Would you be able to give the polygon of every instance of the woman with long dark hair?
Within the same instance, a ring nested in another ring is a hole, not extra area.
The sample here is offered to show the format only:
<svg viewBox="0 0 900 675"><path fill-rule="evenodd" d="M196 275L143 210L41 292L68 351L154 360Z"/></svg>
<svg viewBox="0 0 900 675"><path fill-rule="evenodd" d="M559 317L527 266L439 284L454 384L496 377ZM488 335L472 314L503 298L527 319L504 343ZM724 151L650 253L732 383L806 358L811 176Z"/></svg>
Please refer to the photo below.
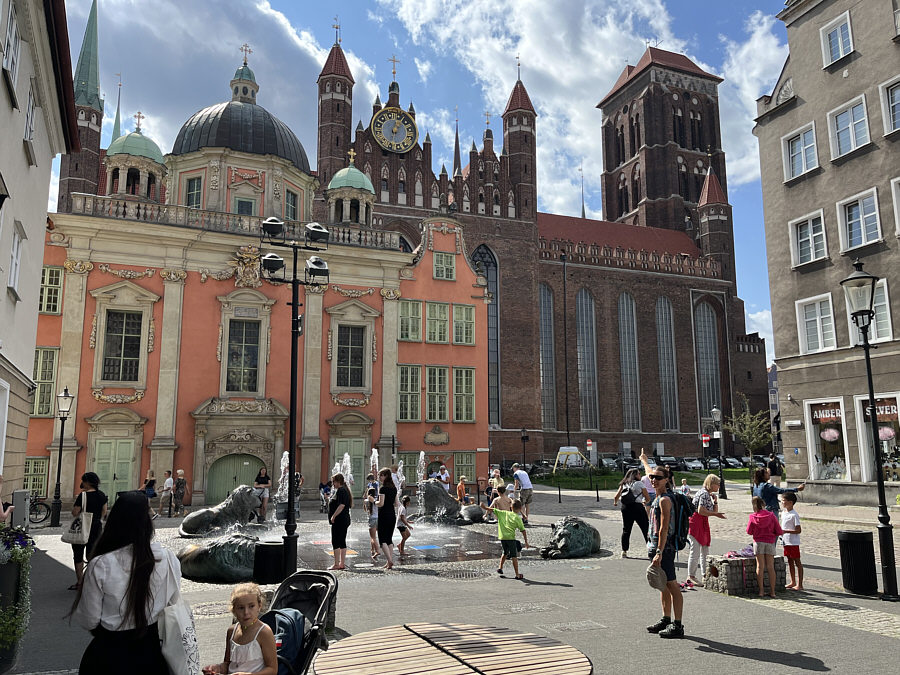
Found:
<svg viewBox="0 0 900 675"><path fill-rule="evenodd" d="M271 479L268 474L265 465L259 469L258 474L254 480L254 488L257 495L261 500L261 505L260 512L258 516L258 522L261 523L265 522L270 494L269 489L271 483Z"/></svg>
<svg viewBox="0 0 900 675"><path fill-rule="evenodd" d="M126 672L136 675L167 675L169 671L161 651L157 621L162 612L173 599L181 580L180 565L174 554L152 540L154 531L151 521L149 503L145 492L135 491L122 494L110 511L107 524L93 550L93 557L87 564L82 585L74 604L72 613L79 624L91 632L93 638L82 656L79 673L94 675L110 675ZM175 589L168 593L170 573L176 577Z"/></svg>
<svg viewBox="0 0 900 675"><path fill-rule="evenodd" d="M82 491L76 499L72 511L72 515L77 517L83 510L92 514L91 528L87 545L72 544L75 569L77 582L68 588L70 590L77 590L81 588L85 562L85 552L89 561L92 556L92 551L101 534L102 526L102 519L106 517L108 500L107 496L99 490L100 480L98 475L93 472L87 472L82 475L80 487Z"/></svg>
<svg viewBox="0 0 900 675"><path fill-rule="evenodd" d="M640 471L636 469L630 469L626 473L619 485L613 501L614 505L620 504L623 523L623 529L621 537L622 557L626 559L633 525L637 523L646 542L648 538L649 521L645 505L650 502L648 492L640 479Z"/></svg>
<svg viewBox="0 0 900 675"><path fill-rule="evenodd" d="M383 569L393 569L393 550L392 535L397 522L397 514L396 505L398 492L394 482L389 468L384 468L377 474L381 481L377 504L378 510L378 523L377 527L379 544L386 555L386 563Z"/></svg>
<svg viewBox="0 0 900 675"><path fill-rule="evenodd" d="M770 476L769 468L761 467L756 469L754 476L753 484L751 487L752 496L761 498L765 505L765 509L778 516L780 508L779 506L778 495L786 493L796 493L804 490L806 484L804 483L795 488L782 488L774 485L769 482Z"/></svg>
<svg viewBox="0 0 900 675"><path fill-rule="evenodd" d="M335 563L328 569L337 570L345 569L345 558L347 549L346 536L351 522L350 511L353 501L351 493L346 484L343 474L337 472L331 479L333 488L331 498L328 505L328 516L331 527L332 549Z"/></svg>

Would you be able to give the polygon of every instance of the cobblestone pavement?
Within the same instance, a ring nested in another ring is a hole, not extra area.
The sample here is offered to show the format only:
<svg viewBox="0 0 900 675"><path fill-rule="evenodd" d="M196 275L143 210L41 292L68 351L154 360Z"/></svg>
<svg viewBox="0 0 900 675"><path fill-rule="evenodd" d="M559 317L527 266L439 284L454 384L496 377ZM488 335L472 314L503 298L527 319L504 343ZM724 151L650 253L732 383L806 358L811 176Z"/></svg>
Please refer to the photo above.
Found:
<svg viewBox="0 0 900 675"><path fill-rule="evenodd" d="M777 598L739 598L744 601L834 624L858 630L866 631L887 637L900 638L900 616L852 605L832 598L840 598L841 593L826 593L818 591L814 594L806 592L793 592Z"/></svg>

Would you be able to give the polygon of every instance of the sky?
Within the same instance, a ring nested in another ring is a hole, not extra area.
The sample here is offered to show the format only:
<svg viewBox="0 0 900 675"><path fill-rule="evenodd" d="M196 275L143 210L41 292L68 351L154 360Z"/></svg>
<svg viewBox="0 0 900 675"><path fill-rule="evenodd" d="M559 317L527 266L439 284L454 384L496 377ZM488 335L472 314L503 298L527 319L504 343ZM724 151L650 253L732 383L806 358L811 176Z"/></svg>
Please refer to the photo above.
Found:
<svg viewBox="0 0 900 675"><path fill-rule="evenodd" d="M783 0L426 0L155 0L150 4L136 0L99 0L100 89L106 100L102 147L110 143L120 73L123 132L133 130L135 112L143 113L142 132L155 140L164 153L169 152L180 127L194 112L230 98L229 81L241 60L240 45L251 46L249 61L260 87L258 103L285 122L299 138L314 166L316 150L316 79L336 36L335 23L354 78L354 117L367 126L376 94L386 101L394 57L402 105L414 104L420 131L431 133L436 173L443 162L452 168L453 134L458 116L462 148L480 144L488 111L495 129L517 76L517 55L521 63L521 77L537 110L538 195L540 211L569 215L580 215L582 166L587 216L601 219L601 113L596 107L627 64L635 64L648 45L685 54L705 70L725 78L719 89L721 125L727 167L729 200L733 207L739 296L744 298L748 332L758 331L766 338L769 364L774 359L757 142L752 133L757 97L770 93L787 55L785 26L773 16L783 8ZM67 0L67 10L73 65L77 61L91 0ZM48 208L55 211L59 161L55 161Z"/></svg>

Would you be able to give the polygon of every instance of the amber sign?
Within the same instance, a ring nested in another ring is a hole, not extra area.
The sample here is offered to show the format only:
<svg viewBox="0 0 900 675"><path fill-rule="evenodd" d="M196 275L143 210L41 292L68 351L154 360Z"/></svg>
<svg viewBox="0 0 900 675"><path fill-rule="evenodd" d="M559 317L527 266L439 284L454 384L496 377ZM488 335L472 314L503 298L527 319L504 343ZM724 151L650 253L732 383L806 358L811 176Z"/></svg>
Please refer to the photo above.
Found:
<svg viewBox="0 0 900 675"><path fill-rule="evenodd" d="M818 425L838 422L842 422L842 413L839 401L830 402L812 405L810 409L812 421L812 423Z"/></svg>

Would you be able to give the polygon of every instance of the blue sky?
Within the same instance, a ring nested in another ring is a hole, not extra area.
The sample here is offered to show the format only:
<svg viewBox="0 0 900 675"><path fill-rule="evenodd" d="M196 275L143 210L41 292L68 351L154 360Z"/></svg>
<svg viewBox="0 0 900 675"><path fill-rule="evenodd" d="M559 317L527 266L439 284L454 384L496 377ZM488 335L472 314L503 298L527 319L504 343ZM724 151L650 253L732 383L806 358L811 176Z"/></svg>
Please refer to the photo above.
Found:
<svg viewBox="0 0 900 675"><path fill-rule="evenodd" d="M99 0L101 88L107 99L103 146L109 144L119 72L122 76L123 129L132 130L137 109L146 116L142 130L168 152L182 123L197 110L229 98L228 83L241 57L238 48L246 41L254 51L248 59L260 85L259 103L293 128L314 165L316 149L316 77L335 38L334 17L338 15L343 46L355 78L354 117L367 125L376 92L384 101L391 78L391 55L396 55L402 104L414 103L420 128L432 134L436 169L452 160L453 127L458 114L463 149L481 139L487 111L500 115L516 78L516 54L521 55L522 77L538 113L538 185L540 210L578 216L581 207L579 166L583 165L588 217L601 218L600 112L595 107L627 63L635 64L648 43L687 55L702 67L725 78L719 89L723 142L728 164L728 190L734 213L739 295L746 301L748 331L759 330L766 338L772 361L771 322L757 147L752 131L756 97L770 91L787 54L785 28L773 15L783 8L782 0L630 0L390 0L311 2L307 0L155 0L150 5L136 0ZM91 0L67 1L73 64L80 48ZM52 188L50 208L55 208L56 194Z"/></svg>

